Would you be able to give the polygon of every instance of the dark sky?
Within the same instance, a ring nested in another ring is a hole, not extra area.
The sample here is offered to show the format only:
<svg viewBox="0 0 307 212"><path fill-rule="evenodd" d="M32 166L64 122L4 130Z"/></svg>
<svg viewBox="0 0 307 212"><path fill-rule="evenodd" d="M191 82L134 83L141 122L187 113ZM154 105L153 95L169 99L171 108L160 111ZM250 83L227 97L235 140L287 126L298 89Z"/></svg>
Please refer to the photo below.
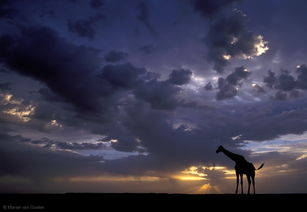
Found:
<svg viewBox="0 0 307 212"><path fill-rule="evenodd" d="M257 167L265 161L265 167L257 172L257 189L259 193L307 192L307 65L307 35L307 2L303 0L143 0L0 0L0 192L135 192L232 193L235 186L234 163L223 155L214 153L219 145L243 155Z"/></svg>

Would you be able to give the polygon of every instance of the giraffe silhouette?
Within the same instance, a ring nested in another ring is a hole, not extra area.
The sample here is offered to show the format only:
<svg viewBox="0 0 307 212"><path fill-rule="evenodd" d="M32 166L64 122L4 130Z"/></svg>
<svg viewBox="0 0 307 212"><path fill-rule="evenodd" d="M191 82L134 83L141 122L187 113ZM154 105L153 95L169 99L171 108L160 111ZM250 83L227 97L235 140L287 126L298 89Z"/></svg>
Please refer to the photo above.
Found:
<svg viewBox="0 0 307 212"><path fill-rule="evenodd" d="M217 150L216 149L216 153L222 152L229 158L235 162L236 182L236 187L235 194L239 193L238 192L239 178L240 176L241 192L243 195L243 177L244 173L247 177L248 185L248 194L250 194L250 186L252 181L254 194L256 193L255 190L255 171L261 169L264 165L264 163L260 165L261 166L257 169L255 169L254 165L246 160L243 156L233 153L229 151L222 146L219 146Z"/></svg>

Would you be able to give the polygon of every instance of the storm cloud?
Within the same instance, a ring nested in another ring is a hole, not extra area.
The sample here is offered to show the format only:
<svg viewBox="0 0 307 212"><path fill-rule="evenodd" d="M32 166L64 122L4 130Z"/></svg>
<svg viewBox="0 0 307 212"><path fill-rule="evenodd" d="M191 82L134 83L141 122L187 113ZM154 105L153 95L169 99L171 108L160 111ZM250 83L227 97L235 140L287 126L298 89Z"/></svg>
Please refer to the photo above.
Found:
<svg viewBox="0 0 307 212"><path fill-rule="evenodd" d="M219 0L221 1L207 0L204 1L200 0L191 0L195 10L199 12L206 17L211 17L217 14L221 10L226 7L236 2L241 1L239 0Z"/></svg>
<svg viewBox="0 0 307 212"><path fill-rule="evenodd" d="M104 80L104 82L108 83L115 88L122 88L131 89L137 85L142 80L141 78L146 72L147 71L143 68L138 68L134 66L130 63L126 63L124 64L112 65L108 65L104 66L100 75L99 76L100 79Z"/></svg>
<svg viewBox="0 0 307 212"><path fill-rule="evenodd" d="M226 79L225 79L221 77L218 80L218 88L219 90L216 95L216 98L219 100L227 99L232 98L237 95L237 93L243 82L251 73L244 67L242 66L240 67L235 68L234 72L233 72L226 77Z"/></svg>
<svg viewBox="0 0 307 212"><path fill-rule="evenodd" d="M169 76L169 82L176 85L182 85L188 83L190 80L192 73L190 70L180 69L178 70L173 70Z"/></svg>
<svg viewBox="0 0 307 212"><path fill-rule="evenodd" d="M149 103L152 108L157 109L173 110L174 109L178 106L179 102L178 95L181 89L181 88L175 86L171 84L167 81L159 81L155 79L154 79L144 83L140 84L135 91L135 93L136 97L145 101Z"/></svg>
<svg viewBox="0 0 307 212"><path fill-rule="evenodd" d="M90 6L95 9L100 8L104 5L105 1L106 0L90 0Z"/></svg>
<svg viewBox="0 0 307 212"><path fill-rule="evenodd" d="M264 77L263 81L267 87L271 89L272 90L277 90L277 91L274 98L280 100L285 100L289 97L293 97L294 98L298 97L300 92L297 90L306 90L306 79L305 81L307 69L305 65L298 65L295 70L296 71L290 71L283 69L281 69L279 74L274 73L276 72L268 71L267 76Z"/></svg>
<svg viewBox="0 0 307 212"><path fill-rule="evenodd" d="M298 74L296 83L296 87L300 89L307 90L307 69L306 65L302 65L298 66L296 70Z"/></svg>
<svg viewBox="0 0 307 212"><path fill-rule="evenodd" d="M224 68L229 64L232 58L247 59L260 55L266 51L268 47L262 36L254 33L249 30L247 26L247 19L246 15L242 12L238 10L234 10L228 17L224 15L220 17L211 25L207 35L204 40L208 48L207 60L213 64L214 68L217 72L223 72Z"/></svg>
<svg viewBox="0 0 307 212"><path fill-rule="evenodd" d="M137 13L138 11L137 19L144 24L144 25L147 29L151 35L157 36L157 33L151 21L150 20L150 15L148 6L146 2L144 1L139 1L137 5Z"/></svg>
<svg viewBox="0 0 307 212"><path fill-rule="evenodd" d="M3 63L12 70L23 75L28 76L47 84L50 89L81 110L97 110L99 106L97 100L100 94L97 95L98 88L96 87L92 77L94 71L98 69L99 65L99 50L83 46L76 46L64 40L53 30L47 27L32 27L22 29L19 36L5 35L0 36L0 41L3 45L3 50L0 56Z"/></svg>
<svg viewBox="0 0 307 212"><path fill-rule="evenodd" d="M77 34L81 37L84 37L92 39L96 36L96 28L94 25L100 21L103 21L105 18L106 17L102 14L98 14L95 16L90 17L87 19L80 19L75 21L69 20L68 19L67 26L70 32Z"/></svg>
<svg viewBox="0 0 307 212"><path fill-rule="evenodd" d="M17 10L12 7L11 2L7 0L3 0L2 2L1 0L0 7L0 18L10 18L14 17L15 14L16 16Z"/></svg>
<svg viewBox="0 0 307 212"><path fill-rule="evenodd" d="M118 51L114 51L114 50L109 52L105 55L105 59L108 63L109 62L115 63L120 61L126 58L127 58L128 54L124 52Z"/></svg>

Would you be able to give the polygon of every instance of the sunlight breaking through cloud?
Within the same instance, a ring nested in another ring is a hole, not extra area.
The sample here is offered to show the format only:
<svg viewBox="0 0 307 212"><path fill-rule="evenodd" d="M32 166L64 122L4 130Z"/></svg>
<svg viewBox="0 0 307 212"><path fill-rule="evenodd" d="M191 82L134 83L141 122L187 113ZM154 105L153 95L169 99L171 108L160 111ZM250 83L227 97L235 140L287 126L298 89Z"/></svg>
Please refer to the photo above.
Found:
<svg viewBox="0 0 307 212"><path fill-rule="evenodd" d="M24 100L15 98L13 94L7 92L5 93L0 93L0 99L1 97L0 104L0 105L5 107L2 109L2 113L5 114L15 117L24 122L28 122L31 120L31 116L34 114L36 107L36 106L29 104L24 104Z"/></svg>
<svg viewBox="0 0 307 212"><path fill-rule="evenodd" d="M184 86L184 87L193 91L197 93L201 92L200 91L203 87L205 85L206 79L203 77L194 73L192 73L191 79L189 83L185 85Z"/></svg>
<svg viewBox="0 0 307 212"><path fill-rule="evenodd" d="M225 54L222 56L225 60L230 60L231 59L231 55Z"/></svg>
<svg viewBox="0 0 307 212"><path fill-rule="evenodd" d="M245 59L252 59L256 56L259 56L265 53L269 50L268 41L265 41L262 35L258 35L256 38L256 41L254 45L253 53L248 55L246 54L242 54L238 57L240 58Z"/></svg>
<svg viewBox="0 0 307 212"><path fill-rule="evenodd" d="M30 116L34 114L36 107L32 105L27 105L29 106L21 107L16 107L12 108L2 111L4 113L18 118L24 122L29 122L31 120Z"/></svg>
<svg viewBox="0 0 307 212"><path fill-rule="evenodd" d="M1 99L0 104L5 105L11 104L16 105L20 105L22 102L23 101L13 98L13 94L9 93L0 93L0 97Z"/></svg>
<svg viewBox="0 0 307 212"><path fill-rule="evenodd" d="M256 42L254 46L256 50L256 51L255 55L258 56L262 55L263 54L267 51L269 50L268 43L268 42L264 40L262 35L258 35L257 38L258 42L257 43Z"/></svg>
<svg viewBox="0 0 307 212"><path fill-rule="evenodd" d="M210 178L208 178L208 172L210 171L214 171L223 173L225 175L224 178L227 179L234 179L235 177L235 171L224 166L191 166L180 173L187 175L182 179L199 180L209 180L210 182Z"/></svg>
<svg viewBox="0 0 307 212"><path fill-rule="evenodd" d="M56 120L55 119L53 120L49 120L51 121L47 123L46 127L49 128L61 128L64 126Z"/></svg>

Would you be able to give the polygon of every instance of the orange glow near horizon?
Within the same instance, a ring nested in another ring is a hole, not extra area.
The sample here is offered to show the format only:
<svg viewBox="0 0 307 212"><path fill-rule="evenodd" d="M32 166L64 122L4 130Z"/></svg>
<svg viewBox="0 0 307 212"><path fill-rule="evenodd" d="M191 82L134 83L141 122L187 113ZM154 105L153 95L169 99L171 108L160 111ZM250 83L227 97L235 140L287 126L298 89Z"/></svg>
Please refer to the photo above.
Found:
<svg viewBox="0 0 307 212"><path fill-rule="evenodd" d="M198 176L186 175L176 175L171 178L182 181L202 181L207 180L207 178Z"/></svg>
<svg viewBox="0 0 307 212"><path fill-rule="evenodd" d="M231 180L236 179L235 169L228 169L227 167L223 166L192 166L188 168L181 172L181 173L186 175L180 177L176 177L181 180L206 180L210 181L206 172L210 171L214 171L221 172L224 174L224 179Z"/></svg>
<svg viewBox="0 0 307 212"><path fill-rule="evenodd" d="M151 182L165 180L165 178L163 178L152 176L108 176L83 176L79 177L71 177L65 178L59 177L54 179L54 181L59 182L67 182L65 181L77 183L80 182L86 182L90 183L97 182L109 182L107 181L114 182L139 182L137 181L144 182Z"/></svg>

